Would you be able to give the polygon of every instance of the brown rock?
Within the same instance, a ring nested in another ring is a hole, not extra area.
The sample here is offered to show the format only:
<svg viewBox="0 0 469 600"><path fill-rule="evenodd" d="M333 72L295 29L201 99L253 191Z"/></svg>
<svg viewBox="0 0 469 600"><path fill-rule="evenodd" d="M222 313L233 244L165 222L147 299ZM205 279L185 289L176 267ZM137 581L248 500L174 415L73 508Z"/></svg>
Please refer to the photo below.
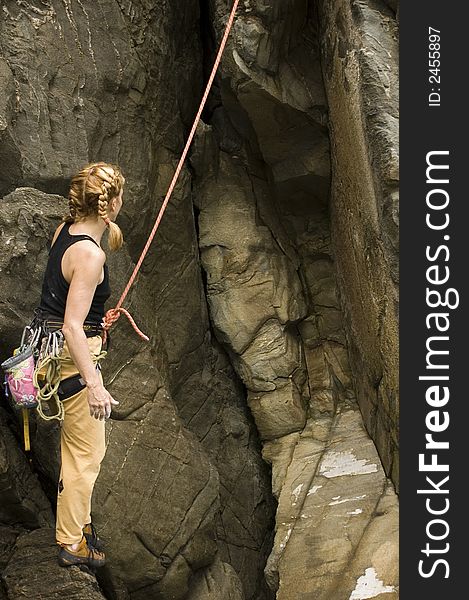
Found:
<svg viewBox="0 0 469 600"><path fill-rule="evenodd" d="M342 0L336 3L320 2L318 6L323 44L322 64L329 107L333 169L331 204L331 226L340 292L346 316L346 327L350 358L358 400L368 431L376 442L386 470L397 486L395 459L398 422L396 418L396 408L398 401L398 332L397 309L398 257L397 236L398 128L397 24L393 12L383 5L364 2L357 4ZM378 400L386 396L388 406Z"/></svg>
<svg viewBox="0 0 469 600"><path fill-rule="evenodd" d="M198 571L194 576L190 584L190 592L186 599L190 600L244 600L244 595L241 582L233 568L229 565L217 559L216 559L212 565L205 570Z"/></svg>
<svg viewBox="0 0 469 600"><path fill-rule="evenodd" d="M397 499L391 484L386 478L374 445L364 429L358 408L340 406L334 419L311 420L300 436L292 456L279 499L276 540L266 570L266 576L273 587L279 586L277 596L278 600L291 600L308 595L319 600L348 599L354 591L370 585L378 594L385 591L392 598L397 598L398 583L397 576L398 530Z"/></svg>

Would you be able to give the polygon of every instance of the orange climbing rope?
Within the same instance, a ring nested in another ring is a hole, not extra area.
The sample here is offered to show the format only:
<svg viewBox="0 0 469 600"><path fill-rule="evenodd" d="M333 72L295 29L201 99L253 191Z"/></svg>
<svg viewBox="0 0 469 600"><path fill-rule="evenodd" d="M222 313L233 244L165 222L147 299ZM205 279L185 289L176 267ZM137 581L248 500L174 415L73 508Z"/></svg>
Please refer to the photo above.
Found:
<svg viewBox="0 0 469 600"><path fill-rule="evenodd" d="M233 6L228 20L224 35L221 42L215 62L197 113L190 133L184 149L162 205L156 219L155 223L144 248L129 280L115 308L108 310L104 318L104 334L106 338L107 331L118 319L122 313L128 318L134 329L139 336L148 341L149 339L137 326L128 311L121 306L125 299L134 281L144 259L152 242L167 204L170 198L182 167L198 123L209 93L231 29L239 0L234 0Z"/></svg>

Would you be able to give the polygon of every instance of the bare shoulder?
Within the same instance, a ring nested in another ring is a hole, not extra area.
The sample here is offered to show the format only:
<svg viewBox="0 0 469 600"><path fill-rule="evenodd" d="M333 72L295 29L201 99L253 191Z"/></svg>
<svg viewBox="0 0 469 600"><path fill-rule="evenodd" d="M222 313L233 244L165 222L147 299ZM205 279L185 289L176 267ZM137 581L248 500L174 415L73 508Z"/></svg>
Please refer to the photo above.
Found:
<svg viewBox="0 0 469 600"><path fill-rule="evenodd" d="M62 258L61 266L64 277L69 284L73 277L78 274L80 278L96 279L102 282L103 274L103 266L106 259L106 255L104 251L90 240L79 240L66 249Z"/></svg>
<svg viewBox="0 0 469 600"><path fill-rule="evenodd" d="M65 251L64 256L68 255L68 256L73 257L74 262L83 266L91 264L96 267L102 267L106 260L106 255L104 251L93 242L87 239L77 241L73 244Z"/></svg>

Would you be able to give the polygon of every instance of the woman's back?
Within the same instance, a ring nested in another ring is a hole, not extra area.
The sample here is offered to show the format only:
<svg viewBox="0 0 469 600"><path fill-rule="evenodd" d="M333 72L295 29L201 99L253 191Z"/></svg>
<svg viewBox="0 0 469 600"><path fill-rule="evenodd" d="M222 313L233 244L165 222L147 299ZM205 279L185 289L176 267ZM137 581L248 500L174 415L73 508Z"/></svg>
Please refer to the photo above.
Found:
<svg viewBox="0 0 469 600"><path fill-rule="evenodd" d="M61 229L49 252L49 256L43 282L39 307L45 315L63 319L64 317L69 285L62 272L62 259L66 250L75 243L82 240L90 240L99 247L97 243L92 237L85 234L70 234L69 230L71 223L65 223ZM96 288L86 321L100 323L105 315L104 306L111 293L109 281L108 265L104 262L104 279Z"/></svg>

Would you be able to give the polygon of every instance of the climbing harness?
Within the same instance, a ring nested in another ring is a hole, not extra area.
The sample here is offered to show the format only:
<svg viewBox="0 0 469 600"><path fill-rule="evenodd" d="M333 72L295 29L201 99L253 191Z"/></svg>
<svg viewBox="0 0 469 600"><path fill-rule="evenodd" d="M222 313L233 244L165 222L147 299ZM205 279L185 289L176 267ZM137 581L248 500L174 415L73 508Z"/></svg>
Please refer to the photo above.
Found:
<svg viewBox="0 0 469 600"><path fill-rule="evenodd" d="M125 314L136 332L142 339L148 341L149 339L137 326L128 311L121 307L134 281L156 233L158 227L179 175L194 135L214 79L219 64L226 44L227 39L233 24L235 15L239 0L234 0L233 5L211 74L207 83L206 88L184 149L156 220L145 246L125 288L115 308L109 309L106 313L103 322L105 340L109 328L117 321L121 314Z"/></svg>
<svg viewBox="0 0 469 600"><path fill-rule="evenodd" d="M85 383L79 374L61 381L61 372L62 352L64 344L64 336L62 331L63 321L47 319L42 321L42 327L44 334L33 379L34 384L37 389L37 411L42 418L47 421L54 420L62 421L64 417L63 401L76 393L85 387ZM83 328L85 333L98 335L101 330L94 324L90 324L85 321ZM107 354L107 350L102 350L97 354L91 354L91 358L98 369L100 368L99 363ZM51 401L55 402L57 409L56 413L49 414L44 410L46 406L49 410Z"/></svg>
<svg viewBox="0 0 469 600"><path fill-rule="evenodd" d="M61 329L64 321L52 319L46 319L39 309L36 309L32 322L24 328L20 344L14 351L12 356L1 364L5 374L5 392L13 408L22 412L25 450L30 451L29 418L29 409L35 408L40 416L46 421L57 420L62 421L64 417L63 401L78 393L86 385L82 377L78 374L62 380L61 375L62 352L65 338ZM102 327L95 323L84 322L83 329L88 336L102 334ZM92 353L91 357L97 368L100 369L100 361L107 355L107 349L96 354ZM57 407L56 412L52 412L51 405L54 401Z"/></svg>

